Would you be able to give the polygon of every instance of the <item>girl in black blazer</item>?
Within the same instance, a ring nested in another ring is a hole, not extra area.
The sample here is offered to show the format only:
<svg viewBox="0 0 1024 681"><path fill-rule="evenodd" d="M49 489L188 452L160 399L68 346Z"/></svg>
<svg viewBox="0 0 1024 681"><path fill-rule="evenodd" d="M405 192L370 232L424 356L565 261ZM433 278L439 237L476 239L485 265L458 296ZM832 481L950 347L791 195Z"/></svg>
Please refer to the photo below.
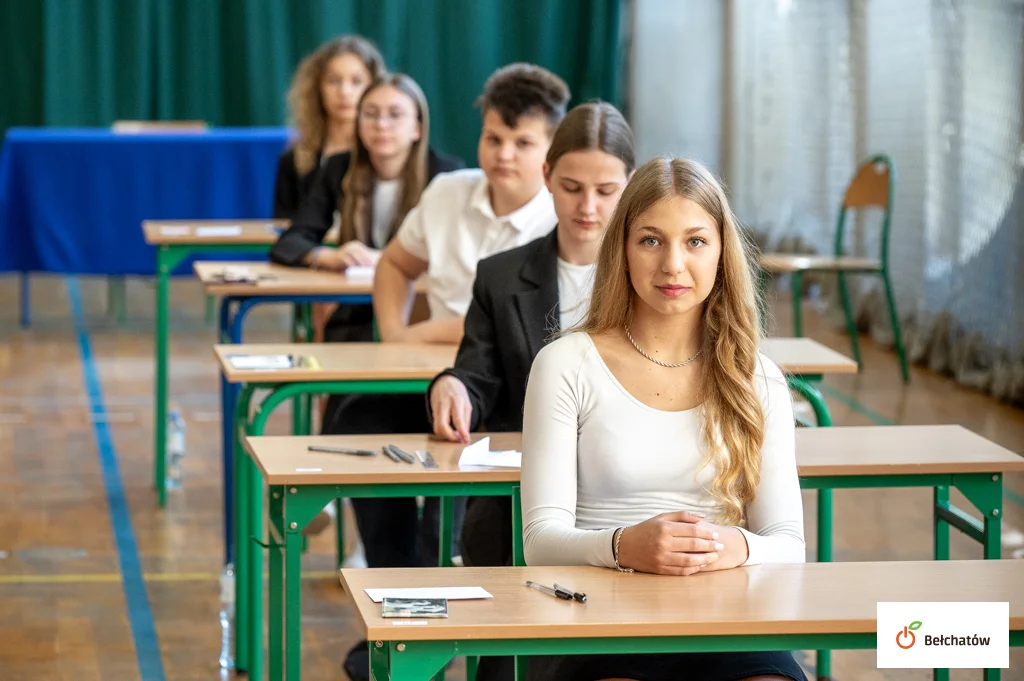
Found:
<svg viewBox="0 0 1024 681"><path fill-rule="evenodd" d="M325 43L303 60L296 71L287 97L291 122L297 134L294 144L279 157L274 198L274 217L290 219L294 217L304 197L309 191L324 160L335 154L350 151L355 143L357 106L363 93L372 81L386 72L383 57L372 42L359 35L345 35Z"/></svg>
<svg viewBox="0 0 1024 681"><path fill-rule="evenodd" d="M526 385L533 359L553 335L585 318L594 269L605 227L635 166L632 130L618 110L608 103L587 103L570 110L558 127L546 159L545 178L554 200L558 222L551 234L521 247L487 258L478 264L473 297L465 322L465 331L454 366L436 377L428 390L428 406L435 434L453 441L468 441L469 433L483 426L492 432L521 430ZM511 563L511 505L507 498L477 497L468 502L461 538L463 561L469 565L502 565Z"/></svg>

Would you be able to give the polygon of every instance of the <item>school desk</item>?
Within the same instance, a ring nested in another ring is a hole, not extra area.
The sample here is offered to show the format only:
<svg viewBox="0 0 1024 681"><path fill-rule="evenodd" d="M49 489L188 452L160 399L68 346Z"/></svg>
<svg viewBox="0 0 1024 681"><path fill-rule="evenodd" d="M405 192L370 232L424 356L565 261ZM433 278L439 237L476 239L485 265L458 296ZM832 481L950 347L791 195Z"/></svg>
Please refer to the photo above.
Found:
<svg viewBox="0 0 1024 681"><path fill-rule="evenodd" d="M457 463L464 445L440 441L429 435L355 435L304 437L273 436L247 437L243 445L268 485L270 502L270 577L269 586L271 658L280 657L278 628L285 628L285 648L299 657L298 620L300 609L301 531L326 504L343 497L393 497L442 496L440 565L448 565L452 522L450 496L513 496L513 555L517 565L523 565L518 469L501 468L460 470ZM935 489L935 560L949 559L949 525L982 543L984 559L999 559L1003 473L1024 471L1024 458L956 425L845 427L797 430L796 454L800 484L803 489L929 487ZM395 462L383 456L366 457L308 451L310 444L379 452L389 442L407 451L429 450L439 467L435 469ZM832 561L832 519L818 512L818 562ZM948 502L948 487L957 487L984 517L980 523ZM474 434L473 440L490 435L492 450L521 449L520 433ZM262 591L251 591L249 597L262 599ZM290 604L282 613L282 602Z"/></svg>
<svg viewBox="0 0 1024 681"><path fill-rule="evenodd" d="M396 681L427 681L457 655L476 656L754 651L815 649L874 649L877 641L877 603L893 601L987 601L1010 602L1010 646L1024 646L1024 580L1020 580L1019 561L910 561L757 565L681 578L618 571L593 567L511 567L497 568L343 569L340 576L369 644L372 678ZM428 621L424 626L395 625L397 620L382 618L380 604L371 602L365 588L480 586L494 598L449 602L449 618ZM586 604L560 600L525 586L527 579L549 585L556 581L588 595ZM272 660L272 671L286 666L288 681L299 680L300 660L296 654ZM986 670L986 681L999 678L999 670Z"/></svg>

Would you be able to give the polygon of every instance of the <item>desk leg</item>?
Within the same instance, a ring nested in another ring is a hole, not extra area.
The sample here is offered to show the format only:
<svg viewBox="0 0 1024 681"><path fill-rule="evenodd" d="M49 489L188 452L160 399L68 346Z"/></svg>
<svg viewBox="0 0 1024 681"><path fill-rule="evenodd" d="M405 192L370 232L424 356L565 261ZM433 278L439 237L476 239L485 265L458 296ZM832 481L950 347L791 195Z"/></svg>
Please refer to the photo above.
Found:
<svg viewBox="0 0 1024 681"><path fill-rule="evenodd" d="M269 524L270 528L269 555L268 613L269 647L268 678L272 681L282 681L283 667L282 653L284 650L282 637L283 609L284 569L282 551L286 535L284 512L284 486L269 486Z"/></svg>
<svg viewBox="0 0 1024 681"><path fill-rule="evenodd" d="M250 533L248 541L250 554L248 558L249 572L249 629L250 639L248 681L262 681L262 675L264 650L263 645L264 621L262 617L263 603L263 555L257 542L262 540L263 528L262 479L256 466L250 457L245 456L247 496ZM262 429L249 431L254 435L262 435Z"/></svg>
<svg viewBox="0 0 1024 681"><path fill-rule="evenodd" d="M250 667L250 629L252 625L249 596L250 590L250 555L253 551L251 538L252 534L248 517L249 499L248 469L251 465L241 446L240 438L243 425L247 422L248 407L254 387L247 385L236 391L232 424L232 443L229 451L234 461L234 501L236 600L235 655L236 671L248 671ZM224 419L231 419L226 413Z"/></svg>
<svg viewBox="0 0 1024 681"><path fill-rule="evenodd" d="M249 586L249 640L250 644L248 677L249 681L261 681L263 660L263 556L254 544L256 540L263 540L263 517L264 511L262 501L263 482L257 467L250 457L246 457L246 484L247 506L245 510L250 525ZM251 436L262 436L266 421L273 408L261 404L256 410L247 431ZM301 535L294 532L294 542L301 547ZM291 538L286 540L290 546Z"/></svg>
<svg viewBox="0 0 1024 681"><path fill-rule="evenodd" d="M336 568L340 570L344 562L346 549L345 540L345 507L343 499L335 499L333 502L335 510L336 551Z"/></svg>
<svg viewBox="0 0 1024 681"><path fill-rule="evenodd" d="M949 487L935 487L933 495L934 501L933 513L934 529L934 560L948 560L950 553L950 530L949 526L939 514L939 509L948 507L949 501Z"/></svg>
<svg viewBox="0 0 1024 681"><path fill-rule="evenodd" d="M235 458L235 437L233 432L231 415L238 397L238 387L234 384L229 383L222 373L221 378L221 391L223 420L222 425L223 509L225 553L225 564L235 563L235 552L237 541L234 531L235 510L234 505L236 469Z"/></svg>
<svg viewBox="0 0 1024 681"><path fill-rule="evenodd" d="M166 500L165 473L167 400L168 388L168 332L169 280L171 272L191 253L187 247L163 245L157 248L156 273L157 280L156 291L155 362L155 383L154 442L155 460L154 480L157 492L159 506L164 507Z"/></svg>
<svg viewBox="0 0 1024 681"><path fill-rule="evenodd" d="M285 631L285 653L288 681L300 681L301 665L301 536L299 528L292 529L290 525L284 530L285 542L285 615L284 619ZM272 677L272 681L279 681Z"/></svg>
<svg viewBox="0 0 1024 681"><path fill-rule="evenodd" d="M159 246L157 252L156 320L155 339L156 369L155 386L156 393L154 418L155 448L154 479L159 504L162 508L166 504L165 469L167 401L168 308L170 263L168 262L170 253L166 246Z"/></svg>
<svg viewBox="0 0 1024 681"><path fill-rule="evenodd" d="M234 480L235 480L233 419L234 409L238 394L237 386L227 382L222 372L221 380L222 436L223 486L223 503L225 558L225 564L234 563L236 543L234 533ZM226 298L221 301L219 315L218 343L225 343L230 319L230 300Z"/></svg>
<svg viewBox="0 0 1024 681"><path fill-rule="evenodd" d="M817 535L818 547L817 556L819 562L831 562L833 555L832 527L833 513L833 491L829 489L819 489L818 494L818 522ZM831 650L817 650L816 674L818 679L830 678L831 662Z"/></svg>

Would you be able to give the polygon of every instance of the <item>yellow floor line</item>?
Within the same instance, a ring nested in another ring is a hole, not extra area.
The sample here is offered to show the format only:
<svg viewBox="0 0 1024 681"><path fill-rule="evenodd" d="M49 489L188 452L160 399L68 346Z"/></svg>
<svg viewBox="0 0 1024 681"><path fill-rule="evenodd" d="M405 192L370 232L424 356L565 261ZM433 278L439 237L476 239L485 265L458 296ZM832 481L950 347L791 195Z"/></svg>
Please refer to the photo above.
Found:
<svg viewBox="0 0 1024 681"><path fill-rule="evenodd" d="M31 584L54 583L116 583L121 582L121 575L117 573L105 574L64 574L42 575L23 574L19 575L0 575L0 584ZM200 581L213 582L219 579L219 573L148 573L144 575L144 580L148 582L179 582ZM337 571L304 571L301 576L305 580L332 578L337 578Z"/></svg>

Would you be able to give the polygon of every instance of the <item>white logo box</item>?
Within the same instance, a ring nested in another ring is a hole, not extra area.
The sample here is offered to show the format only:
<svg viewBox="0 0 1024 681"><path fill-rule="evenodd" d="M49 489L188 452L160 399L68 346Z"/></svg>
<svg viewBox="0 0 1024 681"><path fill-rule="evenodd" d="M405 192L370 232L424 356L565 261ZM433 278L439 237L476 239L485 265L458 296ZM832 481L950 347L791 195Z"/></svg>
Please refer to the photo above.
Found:
<svg viewBox="0 0 1024 681"><path fill-rule="evenodd" d="M877 607L877 668L1009 668L1009 602L878 602Z"/></svg>

